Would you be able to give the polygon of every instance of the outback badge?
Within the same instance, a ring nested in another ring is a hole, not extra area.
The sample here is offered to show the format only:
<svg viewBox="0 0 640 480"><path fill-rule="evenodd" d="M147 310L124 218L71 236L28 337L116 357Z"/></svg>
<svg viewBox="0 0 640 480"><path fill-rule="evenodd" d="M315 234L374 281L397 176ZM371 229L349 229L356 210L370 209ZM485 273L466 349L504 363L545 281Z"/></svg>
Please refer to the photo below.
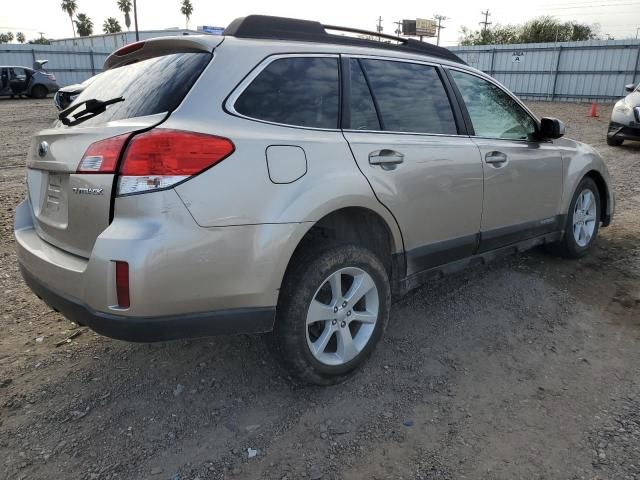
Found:
<svg viewBox="0 0 640 480"><path fill-rule="evenodd" d="M79 187L73 187L72 189L73 193L81 195L102 195L103 193L103 188L99 188Z"/></svg>

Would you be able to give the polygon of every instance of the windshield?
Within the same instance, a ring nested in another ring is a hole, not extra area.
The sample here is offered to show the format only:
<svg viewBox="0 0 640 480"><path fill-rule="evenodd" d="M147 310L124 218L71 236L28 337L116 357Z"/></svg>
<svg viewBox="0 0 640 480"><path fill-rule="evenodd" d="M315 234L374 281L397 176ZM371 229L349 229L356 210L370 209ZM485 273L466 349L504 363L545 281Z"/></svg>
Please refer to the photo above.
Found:
<svg viewBox="0 0 640 480"><path fill-rule="evenodd" d="M212 55L208 53L179 53L149 59L109 70L95 76L82 92L75 100L76 104L92 99L104 101L123 96L124 101L110 105L105 111L83 122L82 125L94 125L112 121L173 111L185 96L210 60Z"/></svg>

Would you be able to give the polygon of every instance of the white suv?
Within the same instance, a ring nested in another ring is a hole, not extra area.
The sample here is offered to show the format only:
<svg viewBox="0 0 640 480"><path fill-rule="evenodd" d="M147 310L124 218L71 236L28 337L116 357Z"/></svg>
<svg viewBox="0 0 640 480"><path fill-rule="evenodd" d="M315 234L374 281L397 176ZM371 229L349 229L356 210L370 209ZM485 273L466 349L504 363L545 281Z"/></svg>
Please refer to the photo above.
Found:
<svg viewBox="0 0 640 480"><path fill-rule="evenodd" d="M607 135L607 144L611 146L621 146L624 140L633 140L640 141L640 82L637 86L633 84L626 85L625 90L630 93L614 105Z"/></svg>

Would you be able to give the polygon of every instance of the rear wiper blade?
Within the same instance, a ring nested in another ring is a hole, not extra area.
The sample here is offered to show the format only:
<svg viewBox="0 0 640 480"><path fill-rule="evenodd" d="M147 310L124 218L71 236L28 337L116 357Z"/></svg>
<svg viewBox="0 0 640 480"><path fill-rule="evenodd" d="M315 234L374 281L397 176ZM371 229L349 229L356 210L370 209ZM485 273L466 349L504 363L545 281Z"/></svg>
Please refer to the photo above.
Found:
<svg viewBox="0 0 640 480"><path fill-rule="evenodd" d="M69 126L76 125L105 111L107 106L124 101L124 97L117 97L105 101L94 99L90 99L71 106L59 113L58 117L64 125ZM84 106L84 109L77 113L72 115L78 108Z"/></svg>

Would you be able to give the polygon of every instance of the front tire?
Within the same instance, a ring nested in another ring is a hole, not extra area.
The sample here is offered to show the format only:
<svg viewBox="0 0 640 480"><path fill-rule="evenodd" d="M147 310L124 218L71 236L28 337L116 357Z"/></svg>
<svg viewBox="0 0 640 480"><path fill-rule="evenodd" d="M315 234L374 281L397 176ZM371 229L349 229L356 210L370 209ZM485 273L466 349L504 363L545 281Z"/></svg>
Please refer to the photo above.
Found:
<svg viewBox="0 0 640 480"><path fill-rule="evenodd" d="M384 332L388 321L391 298L389 278L382 262L371 251L356 245L347 244L311 248L292 259L292 264L284 279L277 310L277 317L274 329L274 342L277 353L284 366L295 376L305 382L323 385L337 383L347 378L371 353Z"/></svg>
<svg viewBox="0 0 640 480"><path fill-rule="evenodd" d="M582 257L589 251L596 239L599 229L601 214L601 204L599 191L594 181L586 176L579 184L572 199L566 219L564 236L557 244L553 245L552 251L564 257L574 259Z"/></svg>

